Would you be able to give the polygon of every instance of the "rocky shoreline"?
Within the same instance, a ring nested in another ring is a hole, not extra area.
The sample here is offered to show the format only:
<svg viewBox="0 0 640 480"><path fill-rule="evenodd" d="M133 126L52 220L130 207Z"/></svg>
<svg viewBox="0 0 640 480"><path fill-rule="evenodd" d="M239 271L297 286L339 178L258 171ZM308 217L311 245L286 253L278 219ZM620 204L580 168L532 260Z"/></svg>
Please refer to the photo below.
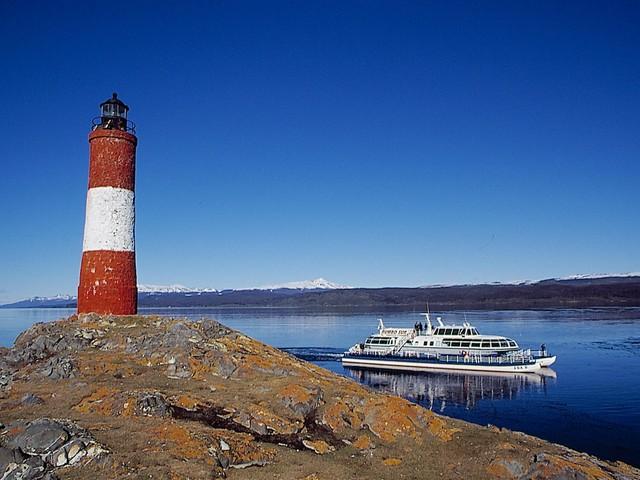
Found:
<svg viewBox="0 0 640 480"><path fill-rule="evenodd" d="M166 479L367 479L429 478L608 479L640 479L640 470L620 462L608 462L517 432L478 426L441 416L395 396L374 392L363 386L252 339L211 320L192 322L184 319L146 316L120 317L85 315L45 324L37 324L19 336L12 349L0 349L0 480L149 478Z"/></svg>

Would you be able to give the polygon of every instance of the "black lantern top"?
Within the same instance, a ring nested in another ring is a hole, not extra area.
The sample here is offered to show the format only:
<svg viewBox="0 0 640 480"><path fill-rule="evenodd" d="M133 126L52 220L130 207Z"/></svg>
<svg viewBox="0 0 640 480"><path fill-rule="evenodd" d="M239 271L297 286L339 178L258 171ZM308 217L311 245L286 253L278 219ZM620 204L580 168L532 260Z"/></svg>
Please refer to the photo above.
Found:
<svg viewBox="0 0 640 480"><path fill-rule="evenodd" d="M133 123L127 120L127 116L129 107L117 97L117 93L114 92L111 98L100 104L101 117L94 119L93 125L93 129L116 129L124 131L130 131L135 133L135 127Z"/></svg>

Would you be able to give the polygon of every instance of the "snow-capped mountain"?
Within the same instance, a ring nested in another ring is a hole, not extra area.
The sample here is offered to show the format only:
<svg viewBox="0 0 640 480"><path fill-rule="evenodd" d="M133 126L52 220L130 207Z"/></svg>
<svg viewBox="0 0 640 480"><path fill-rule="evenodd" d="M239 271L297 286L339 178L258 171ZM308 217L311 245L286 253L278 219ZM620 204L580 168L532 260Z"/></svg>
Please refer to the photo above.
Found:
<svg viewBox="0 0 640 480"><path fill-rule="evenodd" d="M193 288L187 287L183 285L178 284L170 285L162 285L140 284L138 287L138 293L192 293L213 292L217 292L217 290L212 288Z"/></svg>
<svg viewBox="0 0 640 480"><path fill-rule="evenodd" d="M69 295L63 294L58 294L54 296L37 296L27 299L27 301L34 302L38 302L59 301L64 301L75 300L76 296Z"/></svg>
<svg viewBox="0 0 640 480"><path fill-rule="evenodd" d="M628 272L626 273L613 273L591 274L579 274L563 277L558 277L553 279L558 281L567 280L589 280L607 278L615 278L636 277L640 276L640 272Z"/></svg>
<svg viewBox="0 0 640 480"><path fill-rule="evenodd" d="M354 288L352 287L338 284L322 278L316 278L318 279L289 282L281 284L269 285L256 288L256 290L278 290L283 289L306 290L323 290L346 289Z"/></svg>

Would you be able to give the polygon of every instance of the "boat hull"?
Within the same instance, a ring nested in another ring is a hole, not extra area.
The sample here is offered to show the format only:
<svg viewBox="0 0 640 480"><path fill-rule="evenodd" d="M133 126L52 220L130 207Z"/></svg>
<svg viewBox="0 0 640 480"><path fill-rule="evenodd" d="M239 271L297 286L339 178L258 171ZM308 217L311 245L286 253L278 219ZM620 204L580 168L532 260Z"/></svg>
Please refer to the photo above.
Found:
<svg viewBox="0 0 640 480"><path fill-rule="evenodd" d="M342 357L342 364L346 366L354 366L366 368L378 368L410 371L443 370L474 371L514 373L527 373L539 371L543 366L538 361L527 363L509 363L501 364L462 362L448 362L429 359L421 359L393 358L378 356L372 356L346 355Z"/></svg>

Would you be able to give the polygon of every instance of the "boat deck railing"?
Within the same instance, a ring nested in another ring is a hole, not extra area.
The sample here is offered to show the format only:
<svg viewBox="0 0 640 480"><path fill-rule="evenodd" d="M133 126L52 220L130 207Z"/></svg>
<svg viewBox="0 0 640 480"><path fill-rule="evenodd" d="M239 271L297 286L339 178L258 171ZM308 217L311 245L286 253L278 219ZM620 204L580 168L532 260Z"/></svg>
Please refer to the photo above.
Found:
<svg viewBox="0 0 640 480"><path fill-rule="evenodd" d="M523 350L503 355L495 356L475 354L459 355L442 354L438 353L418 352L409 351L405 352L395 352L392 350L387 352L377 351L351 351L345 352L345 356L365 356L389 358L399 358L413 360L428 360L447 363L488 364L493 364L497 365L506 364L529 364L535 361L535 358L530 350Z"/></svg>

